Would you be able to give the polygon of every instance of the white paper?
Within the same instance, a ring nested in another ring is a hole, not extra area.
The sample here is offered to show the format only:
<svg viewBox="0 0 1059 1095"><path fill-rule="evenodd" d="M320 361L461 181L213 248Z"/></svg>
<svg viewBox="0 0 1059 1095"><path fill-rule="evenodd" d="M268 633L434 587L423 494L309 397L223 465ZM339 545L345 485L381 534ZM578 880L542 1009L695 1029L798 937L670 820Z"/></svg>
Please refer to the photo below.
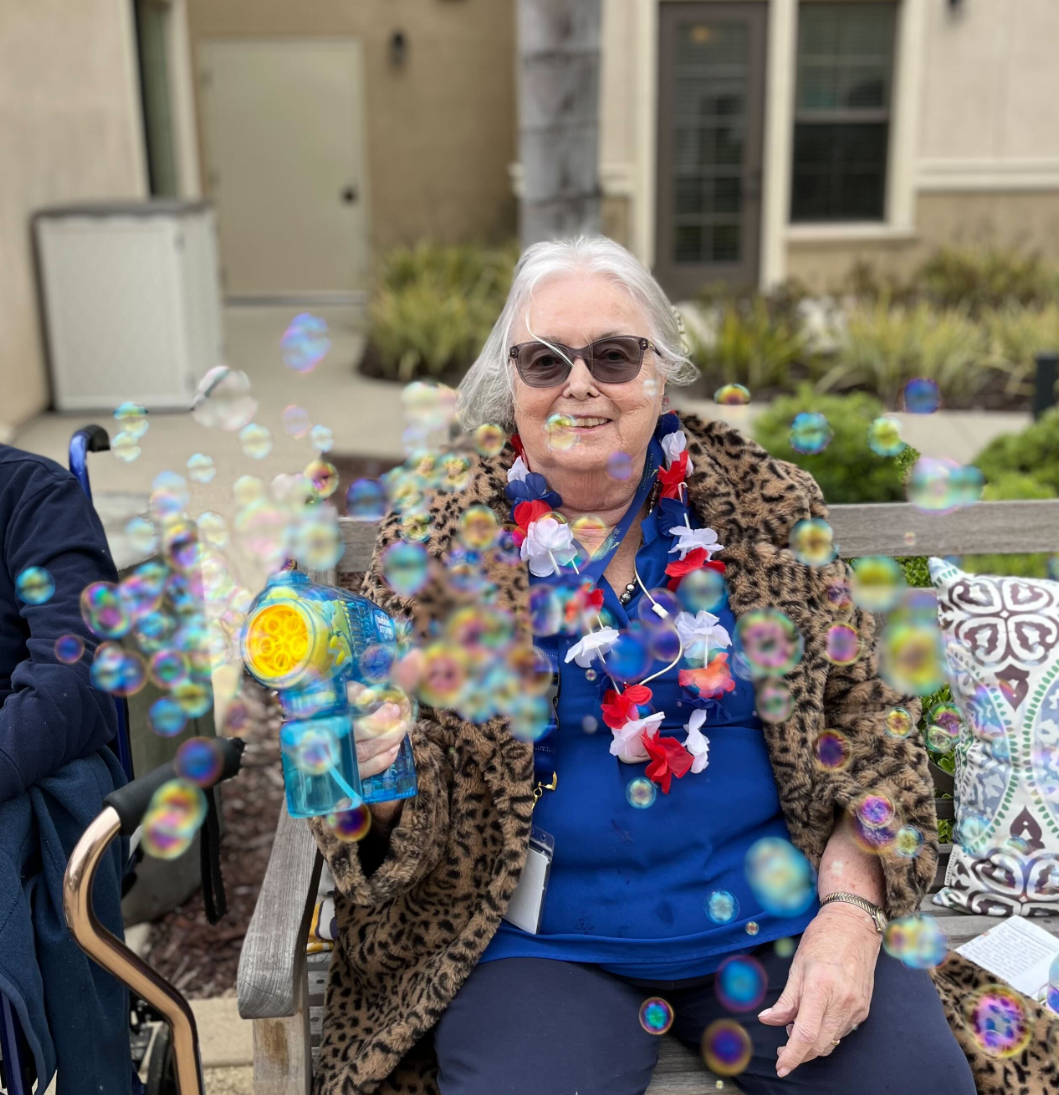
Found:
<svg viewBox="0 0 1059 1095"><path fill-rule="evenodd" d="M1023 916L1011 916L977 937L957 948L958 953L974 962L1032 999L1041 1000L1047 987L1050 964L1059 954L1059 939Z"/></svg>

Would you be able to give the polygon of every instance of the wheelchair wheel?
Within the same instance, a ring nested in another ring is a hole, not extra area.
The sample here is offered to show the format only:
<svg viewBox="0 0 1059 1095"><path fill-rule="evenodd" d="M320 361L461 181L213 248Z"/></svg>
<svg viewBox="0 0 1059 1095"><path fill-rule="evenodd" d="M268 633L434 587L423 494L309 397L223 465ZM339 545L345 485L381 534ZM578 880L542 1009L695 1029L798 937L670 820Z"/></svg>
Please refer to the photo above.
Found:
<svg viewBox="0 0 1059 1095"><path fill-rule="evenodd" d="M167 1024L162 1023L159 1028L150 1051L146 1075L145 1095L179 1095L176 1079L171 1041L171 1032Z"/></svg>

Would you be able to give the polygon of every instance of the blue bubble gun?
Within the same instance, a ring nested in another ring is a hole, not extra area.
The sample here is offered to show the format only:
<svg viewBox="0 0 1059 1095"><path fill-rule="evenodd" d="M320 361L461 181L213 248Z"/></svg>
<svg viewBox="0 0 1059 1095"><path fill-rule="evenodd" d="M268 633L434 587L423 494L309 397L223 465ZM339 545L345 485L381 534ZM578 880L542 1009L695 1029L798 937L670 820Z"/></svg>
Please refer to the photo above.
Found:
<svg viewBox="0 0 1059 1095"><path fill-rule="evenodd" d="M369 600L342 590L312 583L306 575L291 569L274 574L250 607L241 634L241 654L247 670L260 684L277 692L284 714L281 750L288 811L292 817L323 816L369 803L403 799L416 795L417 785L410 741L406 735L394 764L385 771L364 781L359 775L354 738L382 734L415 716L414 700L384 682L397 651L398 634L395 620Z"/></svg>

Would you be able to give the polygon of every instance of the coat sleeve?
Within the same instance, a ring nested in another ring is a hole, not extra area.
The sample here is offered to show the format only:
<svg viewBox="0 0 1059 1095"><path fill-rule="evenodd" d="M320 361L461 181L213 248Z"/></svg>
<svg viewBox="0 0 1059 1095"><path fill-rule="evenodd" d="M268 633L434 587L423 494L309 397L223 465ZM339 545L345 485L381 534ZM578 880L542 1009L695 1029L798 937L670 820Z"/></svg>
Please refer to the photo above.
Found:
<svg viewBox="0 0 1059 1095"><path fill-rule="evenodd" d="M19 603L19 611L26 625L28 656L13 669L10 694L0 708L0 802L14 796L71 761L95 753L115 735L117 717L113 697L93 687L88 673L98 641L81 617L80 596L86 586L97 581L116 582L117 576L98 517L74 478L55 476L18 503L2 535L2 564L13 579L29 566L45 566L55 582L54 594L41 605ZM84 656L74 664L61 664L54 653L57 638L72 633L84 640Z"/></svg>
<svg viewBox="0 0 1059 1095"><path fill-rule="evenodd" d="M916 725L921 711L920 699L900 694L878 675L879 626L871 613L856 609L849 620L861 639L863 654L849 666L831 665L824 692L824 726L842 732L849 746L849 763L843 770L816 768L819 785L814 795L815 803L855 812L865 795L883 795L894 805L894 821L885 827L891 836L901 828L915 831L902 834L910 843L883 838L879 845L879 857L884 876L888 917L911 916L934 879L938 856L937 825L933 783L928 766L926 747ZM895 708L904 708L911 715L912 728L906 737L896 737L887 730L887 714ZM922 845L913 856L910 840L922 837ZM834 565L842 568L848 581L851 569L843 563Z"/></svg>

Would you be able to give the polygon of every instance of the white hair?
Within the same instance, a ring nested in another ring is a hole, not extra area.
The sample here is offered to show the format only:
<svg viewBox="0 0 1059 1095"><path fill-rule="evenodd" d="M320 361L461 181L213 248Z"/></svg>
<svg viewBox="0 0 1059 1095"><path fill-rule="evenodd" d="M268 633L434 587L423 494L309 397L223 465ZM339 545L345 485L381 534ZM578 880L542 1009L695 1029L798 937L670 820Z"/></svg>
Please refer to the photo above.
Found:
<svg viewBox="0 0 1059 1095"><path fill-rule="evenodd" d="M514 326L540 283L554 276L574 274L603 275L622 287L644 311L650 330L646 333L657 349L656 366L660 380L676 385L691 383L699 374L683 342L681 320L656 280L626 248L603 236L580 237L535 243L526 249L517 263L506 303L479 355L459 385L457 411L460 424L468 431L490 422L508 431L514 430L515 374L508 355Z"/></svg>

